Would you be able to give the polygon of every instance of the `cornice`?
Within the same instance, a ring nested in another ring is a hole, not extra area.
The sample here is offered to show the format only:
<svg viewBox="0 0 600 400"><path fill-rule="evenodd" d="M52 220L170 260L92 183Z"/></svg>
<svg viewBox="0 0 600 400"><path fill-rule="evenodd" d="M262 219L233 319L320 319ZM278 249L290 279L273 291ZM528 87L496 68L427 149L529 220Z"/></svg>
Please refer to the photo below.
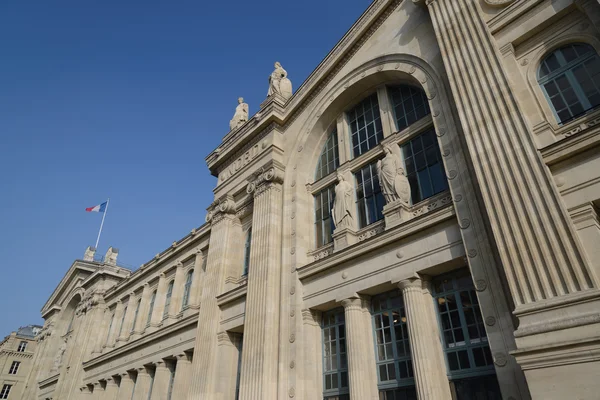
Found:
<svg viewBox="0 0 600 400"><path fill-rule="evenodd" d="M78 270L92 274L99 268L100 264L93 262L86 261L80 260L75 260L65 274L47 301L44 305L41 311L42 315L44 315L48 313L50 305L51 305L59 298L62 293L66 288L68 284L72 279L76 279L75 272Z"/></svg>
<svg viewBox="0 0 600 400"><path fill-rule="evenodd" d="M247 293L247 285L243 285L228 291L218 296L217 297L217 306L221 307L227 304L235 301L241 298L246 297Z"/></svg>

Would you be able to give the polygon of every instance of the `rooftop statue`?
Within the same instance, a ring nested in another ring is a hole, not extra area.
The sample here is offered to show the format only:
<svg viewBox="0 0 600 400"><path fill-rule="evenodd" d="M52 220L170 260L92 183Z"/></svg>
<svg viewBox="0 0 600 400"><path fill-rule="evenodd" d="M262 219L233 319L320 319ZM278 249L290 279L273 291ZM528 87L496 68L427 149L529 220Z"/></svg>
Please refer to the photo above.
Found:
<svg viewBox="0 0 600 400"><path fill-rule="evenodd" d="M271 74L269 78L269 86L268 95L269 97L275 94L277 94L287 100L291 97L292 93L292 86L291 82L287 77L287 72L283 68L279 62L275 62L274 66L275 68Z"/></svg>
<svg viewBox="0 0 600 400"><path fill-rule="evenodd" d="M238 128L245 123L248 119L248 104L243 102L244 100L241 96L238 100L238 105L235 110L234 116L230 122L230 131Z"/></svg>

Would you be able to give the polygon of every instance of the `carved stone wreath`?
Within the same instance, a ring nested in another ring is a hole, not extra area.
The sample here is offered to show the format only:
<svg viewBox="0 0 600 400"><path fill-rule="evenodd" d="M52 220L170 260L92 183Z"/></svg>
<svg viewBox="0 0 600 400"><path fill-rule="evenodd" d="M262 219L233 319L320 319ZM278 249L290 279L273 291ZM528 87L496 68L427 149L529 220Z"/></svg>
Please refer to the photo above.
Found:
<svg viewBox="0 0 600 400"><path fill-rule="evenodd" d="M485 3L491 6L497 7L506 6L507 6L515 1L516 0L484 0Z"/></svg>

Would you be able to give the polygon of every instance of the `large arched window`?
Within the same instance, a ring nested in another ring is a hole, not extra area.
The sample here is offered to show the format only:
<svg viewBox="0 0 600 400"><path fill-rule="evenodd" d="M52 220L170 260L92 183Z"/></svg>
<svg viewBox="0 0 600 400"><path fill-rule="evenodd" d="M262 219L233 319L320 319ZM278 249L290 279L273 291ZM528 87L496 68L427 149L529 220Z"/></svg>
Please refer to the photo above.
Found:
<svg viewBox="0 0 600 400"><path fill-rule="evenodd" d="M337 134L337 130L334 129L329 136L327 141L323 147L319 160L319 162L316 171L316 180L328 175L336 170L339 165L338 139Z"/></svg>
<svg viewBox="0 0 600 400"><path fill-rule="evenodd" d="M559 123L564 123L600 105L600 62L597 52L588 44L576 43L559 48L547 56L541 63L538 74L538 81L545 93Z"/></svg>
<svg viewBox="0 0 600 400"><path fill-rule="evenodd" d="M165 302L163 314L163 319L166 318L169 312L174 283L174 281L171 281L168 286Z"/></svg>
<svg viewBox="0 0 600 400"><path fill-rule="evenodd" d="M188 306L191 289L193 278L194 270L190 270L187 274L185 283L184 290L182 305L182 309L186 308Z"/></svg>

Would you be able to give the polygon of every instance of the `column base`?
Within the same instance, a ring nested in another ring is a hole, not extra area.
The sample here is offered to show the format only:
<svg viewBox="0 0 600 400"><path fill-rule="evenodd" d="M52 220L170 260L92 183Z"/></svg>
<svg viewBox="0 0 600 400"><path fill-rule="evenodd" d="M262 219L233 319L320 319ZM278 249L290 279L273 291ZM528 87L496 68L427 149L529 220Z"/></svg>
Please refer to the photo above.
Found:
<svg viewBox="0 0 600 400"><path fill-rule="evenodd" d="M411 213L408 205L404 203L400 200L384 205L383 212L385 223L385 230L390 229L412 218L412 214Z"/></svg>
<svg viewBox="0 0 600 400"><path fill-rule="evenodd" d="M332 236L334 244L334 253L354 244L358 241L358 237L355 231L348 228L344 228L342 229L336 229Z"/></svg>

